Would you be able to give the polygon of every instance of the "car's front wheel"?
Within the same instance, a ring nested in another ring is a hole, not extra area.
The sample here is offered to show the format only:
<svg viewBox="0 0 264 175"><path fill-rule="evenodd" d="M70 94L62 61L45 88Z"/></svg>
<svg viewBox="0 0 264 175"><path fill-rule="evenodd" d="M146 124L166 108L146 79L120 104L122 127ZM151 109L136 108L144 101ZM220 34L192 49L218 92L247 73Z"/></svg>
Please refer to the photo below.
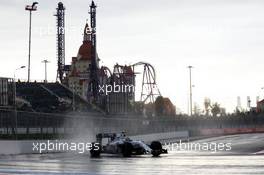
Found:
<svg viewBox="0 0 264 175"><path fill-rule="evenodd" d="M124 142L124 144L122 146L122 153L124 157L130 157L132 153L133 149L133 145L129 142Z"/></svg>

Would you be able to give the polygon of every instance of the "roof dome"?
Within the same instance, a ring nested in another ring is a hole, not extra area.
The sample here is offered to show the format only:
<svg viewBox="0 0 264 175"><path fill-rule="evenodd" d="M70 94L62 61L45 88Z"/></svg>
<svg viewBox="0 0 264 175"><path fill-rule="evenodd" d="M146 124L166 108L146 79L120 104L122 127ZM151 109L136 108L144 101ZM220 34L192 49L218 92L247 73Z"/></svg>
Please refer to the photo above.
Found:
<svg viewBox="0 0 264 175"><path fill-rule="evenodd" d="M80 46L77 57L79 61L80 60L91 60L92 58L92 42L90 41L84 41L82 45Z"/></svg>
<svg viewBox="0 0 264 175"><path fill-rule="evenodd" d="M87 22L84 28L83 40L83 44L80 46L77 57L78 60L91 60L92 58L92 48L91 33L88 23Z"/></svg>

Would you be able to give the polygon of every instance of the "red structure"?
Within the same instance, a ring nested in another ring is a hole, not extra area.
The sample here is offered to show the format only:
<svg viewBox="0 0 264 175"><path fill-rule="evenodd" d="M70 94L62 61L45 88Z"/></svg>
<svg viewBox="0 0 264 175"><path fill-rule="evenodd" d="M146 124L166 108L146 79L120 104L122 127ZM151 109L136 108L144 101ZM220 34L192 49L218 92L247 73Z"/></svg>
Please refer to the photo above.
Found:
<svg viewBox="0 0 264 175"><path fill-rule="evenodd" d="M264 110L264 99L262 100L258 102L257 101L257 105L256 112L260 113L258 112L263 112Z"/></svg>

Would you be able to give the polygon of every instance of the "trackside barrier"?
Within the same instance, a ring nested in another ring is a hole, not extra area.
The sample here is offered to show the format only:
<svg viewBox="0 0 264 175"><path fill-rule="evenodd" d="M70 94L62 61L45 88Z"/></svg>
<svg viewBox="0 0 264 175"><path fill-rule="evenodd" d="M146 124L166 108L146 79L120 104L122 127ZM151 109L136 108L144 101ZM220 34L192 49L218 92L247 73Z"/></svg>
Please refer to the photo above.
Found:
<svg viewBox="0 0 264 175"><path fill-rule="evenodd" d="M264 132L264 125L263 127L253 128L231 128L215 129L201 129L197 131L199 132L201 136L213 136L222 135L237 134L252 133L256 133L260 132L258 133Z"/></svg>
<svg viewBox="0 0 264 175"><path fill-rule="evenodd" d="M139 135L131 136L129 137L133 140L139 140L143 141L147 143L151 143L149 142L156 140L162 141L171 140L175 140L184 138L185 139L189 137L189 132L187 131L177 131L175 132L156 133L150 134Z"/></svg>

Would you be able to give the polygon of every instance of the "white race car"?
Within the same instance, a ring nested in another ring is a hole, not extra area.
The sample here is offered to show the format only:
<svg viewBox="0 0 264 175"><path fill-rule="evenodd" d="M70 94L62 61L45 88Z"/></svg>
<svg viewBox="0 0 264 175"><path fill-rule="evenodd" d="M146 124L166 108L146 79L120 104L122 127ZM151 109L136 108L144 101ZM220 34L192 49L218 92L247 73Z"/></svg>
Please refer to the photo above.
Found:
<svg viewBox="0 0 264 175"><path fill-rule="evenodd" d="M96 143L91 144L94 145L90 151L91 158L92 157L99 157L101 153L112 154L120 154L124 156L125 157L129 157L132 155L138 155L151 154L155 157L159 156L161 154L168 154L167 150L162 148L162 144L158 141L152 141L150 145L145 144L143 141L134 141L130 139L131 138L125 136L124 132L120 133L122 134L110 133L100 133L96 135ZM103 139L107 139L107 143L103 146Z"/></svg>

